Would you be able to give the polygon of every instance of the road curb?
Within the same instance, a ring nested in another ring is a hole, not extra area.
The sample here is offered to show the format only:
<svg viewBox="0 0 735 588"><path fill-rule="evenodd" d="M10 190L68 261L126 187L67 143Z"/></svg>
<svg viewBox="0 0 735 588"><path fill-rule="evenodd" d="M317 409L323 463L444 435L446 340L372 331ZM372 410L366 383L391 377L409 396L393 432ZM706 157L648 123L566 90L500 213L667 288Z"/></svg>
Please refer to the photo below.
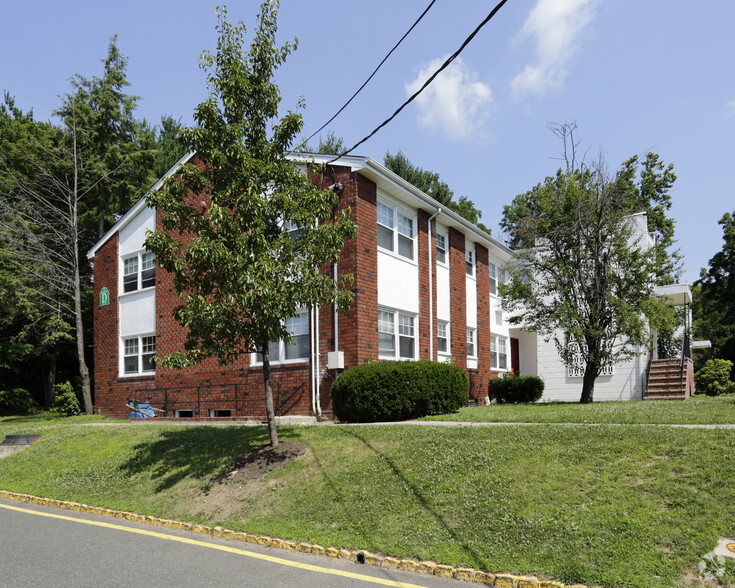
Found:
<svg viewBox="0 0 735 588"><path fill-rule="evenodd" d="M33 495L0 490L0 498L44 506L121 519L157 526L203 534L271 547L354 561L379 567L396 569L454 579L495 588L590 588L582 584L571 585L551 580L540 580L533 576L489 572L472 568L443 565L436 562L394 558L361 550L327 547L306 542L297 543L293 541L257 534L238 532L219 526L213 527L88 505L80 503L56 499L37 497Z"/></svg>

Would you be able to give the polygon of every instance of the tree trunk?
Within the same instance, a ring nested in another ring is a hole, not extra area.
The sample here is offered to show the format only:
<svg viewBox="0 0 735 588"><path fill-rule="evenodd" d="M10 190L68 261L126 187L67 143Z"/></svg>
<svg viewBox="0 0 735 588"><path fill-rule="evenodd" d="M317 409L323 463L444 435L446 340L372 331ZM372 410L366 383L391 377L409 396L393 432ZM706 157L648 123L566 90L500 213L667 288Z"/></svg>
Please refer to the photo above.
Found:
<svg viewBox="0 0 735 588"><path fill-rule="evenodd" d="M82 393L86 415L93 415L93 409L89 371L86 363L85 354L83 320L81 293L78 217L78 203L79 199L78 182L78 169L76 131L74 126L73 141L73 150L74 182L71 203L70 217L73 254L74 280L73 288L74 292L74 307L76 334L77 351L80 375L82 380Z"/></svg>
<svg viewBox="0 0 735 588"><path fill-rule="evenodd" d="M47 407L53 407L55 400L55 395L54 390L56 371L57 358L55 354L52 354L49 358L47 368L46 378L44 380L44 400Z"/></svg>
<svg viewBox="0 0 735 588"><path fill-rule="evenodd" d="M275 448L279 444L276 426L274 409L273 396L271 384L270 359L269 354L269 347L267 342L262 346L263 368L263 373L265 393L265 399L267 419L271 446Z"/></svg>
<svg viewBox="0 0 735 588"><path fill-rule="evenodd" d="M584 371L582 394L580 399L580 403L592 403L593 401L594 386L597 375L597 369L595 366L588 362L585 367L585 373Z"/></svg>

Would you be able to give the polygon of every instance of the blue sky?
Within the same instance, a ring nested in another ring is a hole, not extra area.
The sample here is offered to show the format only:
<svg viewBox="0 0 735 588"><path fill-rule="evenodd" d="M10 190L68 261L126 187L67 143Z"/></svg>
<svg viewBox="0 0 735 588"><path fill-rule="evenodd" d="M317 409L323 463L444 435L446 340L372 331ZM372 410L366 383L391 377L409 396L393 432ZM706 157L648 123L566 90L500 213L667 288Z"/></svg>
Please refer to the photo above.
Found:
<svg viewBox="0 0 735 588"><path fill-rule="evenodd" d="M735 131L735 43L732 38L735 4L730 0L644 0L510 0L462 53L461 60L432 84L421 100L406 108L391 124L354 152L381 161L386 151L402 150L414 164L438 172L458 196L467 195L483 211L483 220L496 234L503 206L556 171L561 144L546 127L551 122L577 121L579 136L592 156L602 151L612 172L629 156L654 151L674 165L678 178L672 193L678 245L685 257L684 280L692 282L722 244L722 231L716 220L735 209L733 166ZM32 108L37 119L48 120L75 72L88 77L101 74L101 62L113 33L128 60L129 91L141 97L137 115L157 123L165 113L190 124L194 106L206 96L205 78L196 61L202 50L216 48L214 2L203 0L113 2L72 0L62 3L27 0L2 6L3 33L0 37L0 84L24 110ZM278 31L283 41L298 36L299 47L277 74L285 109L295 109L300 96L306 100L304 135L313 133L346 101L424 9L429 0L355 2L282 0ZM437 63L456 49L496 3L476 0L439 0L366 88L329 128L351 146L389 116ZM243 20L251 31L259 2L247 0L228 5L230 21Z"/></svg>

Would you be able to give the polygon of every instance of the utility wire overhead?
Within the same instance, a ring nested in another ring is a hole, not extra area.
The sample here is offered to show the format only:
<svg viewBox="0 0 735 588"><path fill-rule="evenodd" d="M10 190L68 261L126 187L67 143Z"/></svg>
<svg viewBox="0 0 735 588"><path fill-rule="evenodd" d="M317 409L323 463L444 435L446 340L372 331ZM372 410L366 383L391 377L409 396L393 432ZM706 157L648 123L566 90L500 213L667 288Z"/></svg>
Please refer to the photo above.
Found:
<svg viewBox="0 0 735 588"><path fill-rule="evenodd" d="M343 111L371 80L385 62L395 50L412 31L428 12L437 0L432 0L423 12L408 30L387 54L367 79L349 99L332 117L317 130L306 139L305 143L307 143L326 127Z"/></svg>
<svg viewBox="0 0 735 588"><path fill-rule="evenodd" d="M454 61L482 28L491 20L508 0L501 0L493 9L489 14L465 40L456 52L449 57L416 92L403 103L389 118L384 121L368 135L359 141L349 149L327 162L329 164L350 153L360 145L368 140L391 121L409 104L445 69Z"/></svg>

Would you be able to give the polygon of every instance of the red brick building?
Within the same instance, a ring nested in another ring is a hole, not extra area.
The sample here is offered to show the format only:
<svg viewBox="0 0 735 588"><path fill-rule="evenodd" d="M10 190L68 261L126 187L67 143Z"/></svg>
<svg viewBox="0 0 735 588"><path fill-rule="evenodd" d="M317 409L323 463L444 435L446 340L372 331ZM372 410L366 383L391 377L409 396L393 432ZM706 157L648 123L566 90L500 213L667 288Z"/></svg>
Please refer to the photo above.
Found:
<svg viewBox="0 0 735 588"><path fill-rule="evenodd" d="M272 377L277 415L315 415L330 410L330 384L341 370L379 359L451 361L466 370L470 379L470 397L480 401L487 395L487 382L495 374L512 369L511 343L497 296L497 283L513 252L369 157L345 157L326 167L326 185L340 184L340 206L349 207L358 235L346 243L335 271L353 274L355 301L347 313L337 313L331 305L305 309L287 323L295 344L272 343ZM180 349L185 335L171 314L178 301L170 275L155 267L153 256L144 250L145 231L160 228L160 220L142 198L87 254L94 262L95 405L103 414L127 417L126 400L152 398L153 405L164 406L170 415L203 418L263 418L264 412L262 369L256 354L241 356L236 363L222 368L214 359L180 371L155 365L151 358ZM315 160L326 164L330 157L315 155Z"/></svg>

